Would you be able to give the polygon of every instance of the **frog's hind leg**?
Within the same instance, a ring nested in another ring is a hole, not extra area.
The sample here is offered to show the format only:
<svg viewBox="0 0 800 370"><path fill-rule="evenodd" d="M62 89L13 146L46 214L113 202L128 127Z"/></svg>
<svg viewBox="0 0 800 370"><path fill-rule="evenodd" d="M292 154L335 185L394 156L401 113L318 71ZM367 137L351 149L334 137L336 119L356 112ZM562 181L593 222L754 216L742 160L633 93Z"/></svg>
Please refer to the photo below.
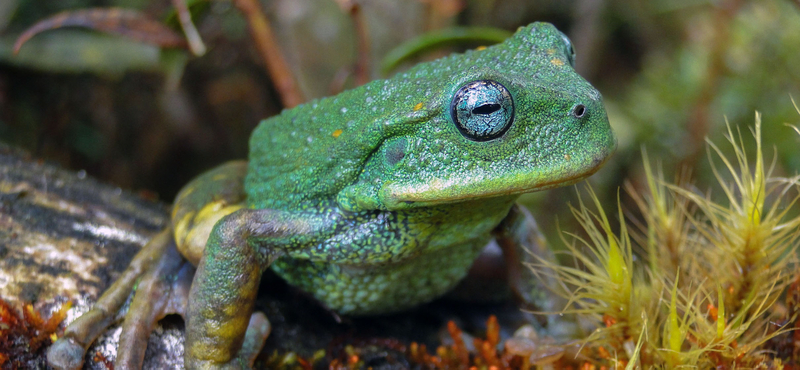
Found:
<svg viewBox="0 0 800 370"><path fill-rule="evenodd" d="M258 350L269 329L264 318L251 315L261 279L262 272L268 268L274 260L293 248L310 244L319 238L323 230L331 230L330 219L325 214L292 212L269 209L241 209L224 217L214 226L200 262L191 288L187 310L185 354L185 365L187 369L235 369L248 368L252 365L247 358L248 354Z"/></svg>
<svg viewBox="0 0 800 370"><path fill-rule="evenodd" d="M247 167L247 162L238 161L228 163L203 174L186 186L176 199L172 217L172 226L152 239L136 256L117 281L100 297L91 310L77 319L65 329L65 334L48 351L48 362L56 369L77 369L82 366L86 349L118 317L118 313L132 291L136 290L124 320L115 364L118 369L141 368L150 333L158 320L171 313L178 313L186 319L185 311L190 288L196 265L202 256L209 233L219 219L241 208L244 197L243 183ZM251 318L237 359L251 363L270 331L269 323L262 313L254 313Z"/></svg>
<svg viewBox="0 0 800 370"><path fill-rule="evenodd" d="M142 276L123 322L119 343L117 357L114 363L116 369L141 369L143 363L148 340L156 323L168 314L180 314L185 320L188 297L195 272L194 266L183 258L173 246L166 250L162 258ZM257 312L251 316L244 343L238 357L247 363L252 364L270 331L271 327L264 314Z"/></svg>
<svg viewBox="0 0 800 370"><path fill-rule="evenodd" d="M157 322L168 314L177 314L184 316L188 294L195 269L189 262L183 259L173 244L165 252L162 256L142 277L139 282L127 313L123 321L115 365L116 369L141 369L143 362L148 340Z"/></svg>
<svg viewBox="0 0 800 370"><path fill-rule="evenodd" d="M175 263L175 259L180 262L180 257L175 250L171 229L168 228L157 235L140 250L123 273L97 301L90 310L68 325L63 336L50 347L47 354L49 364L56 369L79 369L83 363L85 351L92 342L115 321L119 311L135 287L137 280L151 269L163 270L162 266L167 262Z"/></svg>

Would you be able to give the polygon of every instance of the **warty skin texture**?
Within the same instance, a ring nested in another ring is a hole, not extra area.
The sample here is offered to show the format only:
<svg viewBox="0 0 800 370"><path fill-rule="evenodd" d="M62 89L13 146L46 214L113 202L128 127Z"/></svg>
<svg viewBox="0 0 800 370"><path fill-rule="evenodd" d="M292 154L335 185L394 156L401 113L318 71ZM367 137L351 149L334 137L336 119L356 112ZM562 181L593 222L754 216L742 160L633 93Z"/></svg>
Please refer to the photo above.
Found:
<svg viewBox="0 0 800 370"><path fill-rule="evenodd" d="M262 122L252 136L249 170L245 184L248 207L310 212L334 219L335 228L323 228L315 243L289 247L272 268L288 281L315 296L328 307L344 314L367 314L401 310L439 296L461 279L496 227L508 213L518 194L573 183L596 171L616 146L599 93L572 69L566 37L549 24L538 23L521 29L503 44L422 64L389 80L376 81L333 97L310 102ZM484 142L465 137L455 124L451 110L452 98L463 85L482 80L495 81L508 89L514 103L513 121L504 135ZM584 106L582 117L575 117L575 107Z"/></svg>
<svg viewBox="0 0 800 370"><path fill-rule="evenodd" d="M83 351L108 326L140 276L148 278L147 267L156 264L186 269L166 252L175 247L196 270L193 280L168 281L144 291L139 287L131 303L142 322L126 325L120 342L146 343L151 323L171 311L183 315L186 321L186 368L248 368L271 329L263 314L252 312L262 273L268 268L339 313L357 315L384 313L405 309L440 296L462 279L484 246L494 237L509 256L522 256L538 236L531 216L514 204L520 194L574 183L596 172L614 150L615 142L599 93L573 70L574 54L569 40L549 23L534 23L499 45L421 64L388 80L376 81L333 97L312 101L262 121L251 136L249 162L230 162L200 176L185 186L175 201L171 227L142 250L122 277L99 300L94 309L71 324L47 355L52 367L74 369L81 365ZM119 349L119 357L134 368L145 354L141 346Z"/></svg>

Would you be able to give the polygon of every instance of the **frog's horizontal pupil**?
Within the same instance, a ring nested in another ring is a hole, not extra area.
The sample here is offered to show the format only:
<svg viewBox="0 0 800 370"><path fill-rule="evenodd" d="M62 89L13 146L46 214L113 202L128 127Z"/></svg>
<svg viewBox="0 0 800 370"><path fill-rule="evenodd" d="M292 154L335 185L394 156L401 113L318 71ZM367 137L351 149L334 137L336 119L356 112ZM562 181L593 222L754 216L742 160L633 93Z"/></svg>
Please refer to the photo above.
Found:
<svg viewBox="0 0 800 370"><path fill-rule="evenodd" d="M501 108L500 104L492 103L490 104L485 104L473 109L472 113L475 114L483 115L487 115L493 113L497 111Z"/></svg>
<svg viewBox="0 0 800 370"><path fill-rule="evenodd" d="M510 92L498 82L490 80L479 80L467 83L456 92L451 103L451 117L459 131L468 139L475 141L487 141L500 137L510 128L514 115L514 103Z"/></svg>

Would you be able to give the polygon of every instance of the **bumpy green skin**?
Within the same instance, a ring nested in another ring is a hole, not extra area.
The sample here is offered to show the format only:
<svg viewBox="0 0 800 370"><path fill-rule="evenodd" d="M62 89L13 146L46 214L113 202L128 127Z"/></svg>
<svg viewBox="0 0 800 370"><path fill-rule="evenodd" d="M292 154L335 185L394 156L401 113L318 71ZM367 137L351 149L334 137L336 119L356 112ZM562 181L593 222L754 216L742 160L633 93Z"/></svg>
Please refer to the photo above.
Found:
<svg viewBox="0 0 800 370"><path fill-rule="evenodd" d="M432 299L446 292L463 277L478 254L506 218L519 194L573 183L595 172L616 148L599 93L572 70L572 49L565 36L549 24L537 23L520 29L512 38L499 45L423 64L391 79L374 82L336 96L307 103L262 122L252 135L248 169L244 184L246 206L215 223L192 285L187 316L187 367L230 365L241 344L262 270L270 266L284 279L314 296L331 309L344 314L374 314L400 310ZM507 89L515 103L511 127L499 137L485 141L471 140L459 131L451 115L452 98L461 87L476 80L494 80ZM187 189L201 188L190 184Z"/></svg>
<svg viewBox="0 0 800 370"><path fill-rule="evenodd" d="M503 44L423 64L389 80L375 82L336 96L308 103L262 122L252 136L249 163L232 162L204 174L186 185L175 201L171 226L140 251L123 274L90 311L64 329L66 333L48 351L48 362L57 369L80 369L85 349L113 320L134 286L141 280L121 333L117 364L121 368L141 368L145 342L155 320L171 312L183 312L186 320L185 365L188 369L237 369L250 367L270 329L262 313L251 314L263 271L270 267L290 283L317 297L324 305L343 314L373 314L400 310L440 296L458 282L489 240L494 237L510 259L536 248L537 232L530 216L514 204L518 194L573 183L595 172L616 148L599 93L574 72L572 49L566 37L549 24L537 23L521 29ZM181 309L188 283L184 267L173 247L197 267L188 295L186 310ZM520 276L519 266L510 265L509 275Z"/></svg>
<svg viewBox="0 0 800 370"><path fill-rule="evenodd" d="M392 79L376 81L336 96L307 103L262 122L252 135L249 170L245 185L249 208L318 213L335 220L333 229L323 231L311 245L292 245L272 267L285 279L307 291L334 310L349 314L366 314L400 310L438 296L455 284L464 274L513 203L516 194L572 183L594 172L616 147L598 91L575 73L568 60L570 52L562 34L550 24L538 23L520 29L512 38L499 45L422 64ZM502 137L484 143L466 139L456 128L450 116L450 102L456 91L467 82L485 79L497 80L511 92L516 110L513 125ZM570 114L577 103L588 107L580 120Z"/></svg>
<svg viewBox="0 0 800 370"><path fill-rule="evenodd" d="M316 208L332 200L346 211L393 210L423 207L467 199L480 199L502 194L515 194L563 184L592 172L612 152L615 145L599 92L575 72L568 61L569 53L562 34L550 24L535 23L518 31L513 37L499 45L422 64L390 80L379 80L330 98L309 102L262 122L252 135L249 172L245 186L250 207L292 210ZM516 104L515 125L501 138L488 142L465 141L450 119L449 106L454 93L466 82L490 78L509 88ZM578 121L569 115L575 104L587 105L587 116Z"/></svg>

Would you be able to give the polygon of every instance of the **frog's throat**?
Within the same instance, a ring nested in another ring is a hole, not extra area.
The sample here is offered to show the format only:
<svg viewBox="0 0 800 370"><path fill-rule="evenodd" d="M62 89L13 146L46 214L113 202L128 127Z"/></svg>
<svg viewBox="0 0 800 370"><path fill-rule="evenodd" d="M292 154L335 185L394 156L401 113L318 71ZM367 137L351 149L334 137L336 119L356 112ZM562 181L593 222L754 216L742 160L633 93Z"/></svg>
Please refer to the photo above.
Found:
<svg viewBox="0 0 800 370"><path fill-rule="evenodd" d="M608 159L610 155L601 155L593 160L589 165L576 171L563 166L554 170L546 173L503 176L497 177L487 173L486 176L471 176L472 181L466 181L462 178L446 179L432 179L422 184L418 183L389 183L384 185L380 191L384 206L388 209L399 209L465 201L475 199L489 198L520 194L574 184L595 173Z"/></svg>

